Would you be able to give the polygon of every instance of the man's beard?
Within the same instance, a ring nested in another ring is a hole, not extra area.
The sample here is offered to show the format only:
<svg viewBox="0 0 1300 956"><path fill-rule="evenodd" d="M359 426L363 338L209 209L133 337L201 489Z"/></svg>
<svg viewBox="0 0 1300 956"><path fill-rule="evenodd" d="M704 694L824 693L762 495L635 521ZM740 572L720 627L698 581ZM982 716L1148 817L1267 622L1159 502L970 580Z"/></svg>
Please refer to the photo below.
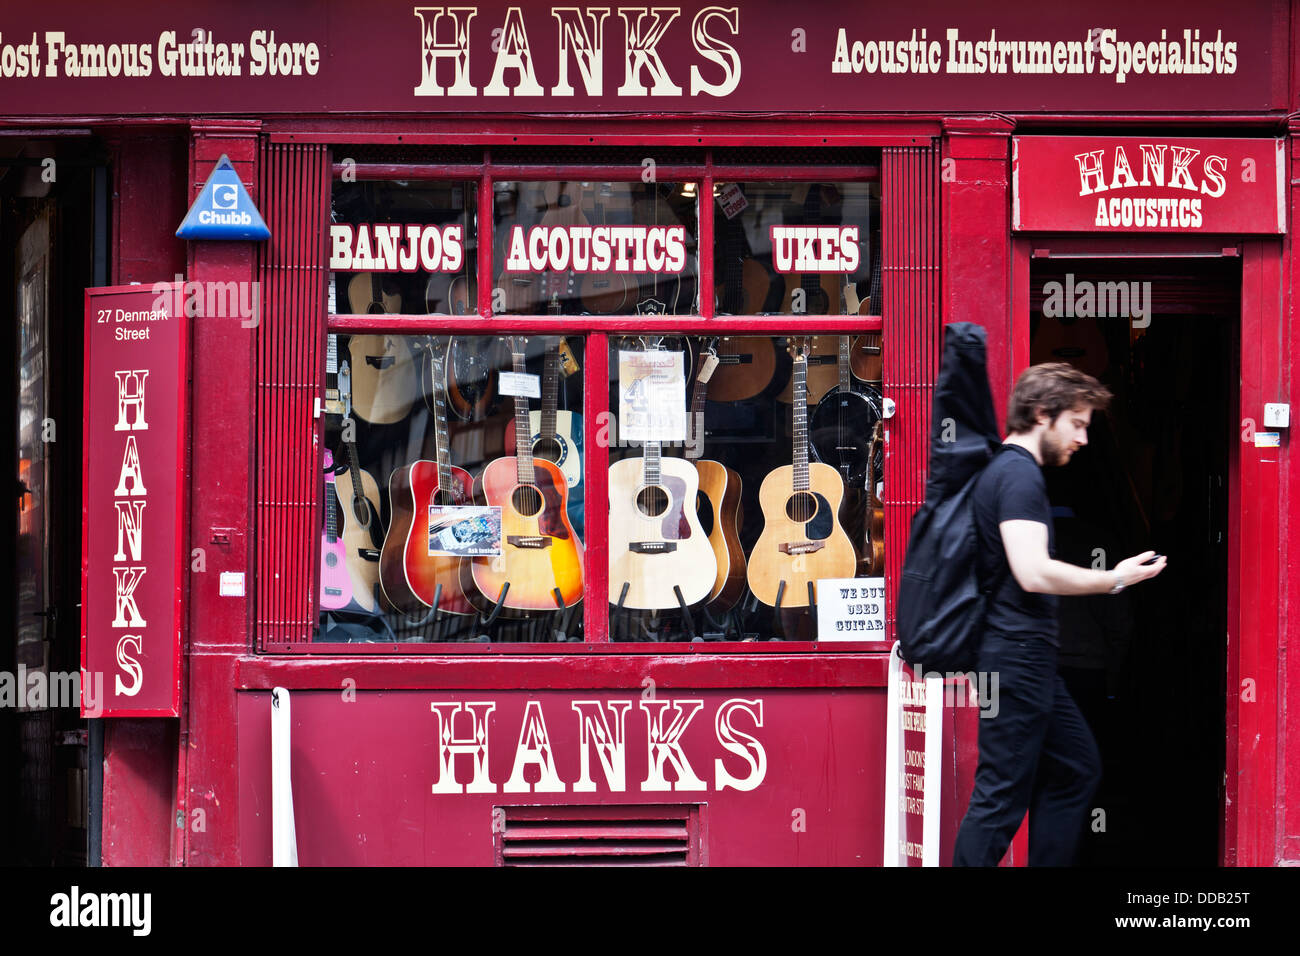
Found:
<svg viewBox="0 0 1300 956"><path fill-rule="evenodd" d="M1040 452L1045 465L1054 466L1062 466L1068 463L1070 457L1068 445L1059 441L1050 429L1042 434L1040 446Z"/></svg>

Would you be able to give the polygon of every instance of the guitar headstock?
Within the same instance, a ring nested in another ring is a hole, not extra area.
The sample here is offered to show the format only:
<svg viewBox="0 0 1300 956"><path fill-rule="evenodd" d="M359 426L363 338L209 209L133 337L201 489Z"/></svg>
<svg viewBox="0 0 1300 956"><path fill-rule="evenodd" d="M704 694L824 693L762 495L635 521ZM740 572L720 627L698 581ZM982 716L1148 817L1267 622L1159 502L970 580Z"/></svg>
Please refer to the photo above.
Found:
<svg viewBox="0 0 1300 956"><path fill-rule="evenodd" d="M795 362L804 362L806 363L810 348L810 336L799 336L790 338L787 346L789 353Z"/></svg>
<svg viewBox="0 0 1300 956"><path fill-rule="evenodd" d="M506 344L510 351L513 359L518 360L523 359L526 353L526 348L528 340L528 336L517 335L505 337Z"/></svg>

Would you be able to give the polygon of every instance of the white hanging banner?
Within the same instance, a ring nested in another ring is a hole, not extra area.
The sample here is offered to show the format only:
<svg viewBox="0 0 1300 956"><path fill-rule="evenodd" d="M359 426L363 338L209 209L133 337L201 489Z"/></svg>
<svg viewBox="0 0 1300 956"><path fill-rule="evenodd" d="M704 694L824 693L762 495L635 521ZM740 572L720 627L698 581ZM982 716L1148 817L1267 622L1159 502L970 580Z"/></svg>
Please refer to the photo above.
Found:
<svg viewBox="0 0 1300 956"><path fill-rule="evenodd" d="M272 690L271 708L272 807L273 867L297 867L298 862L291 779L291 718L289 694L285 688L277 687Z"/></svg>
<svg viewBox="0 0 1300 956"><path fill-rule="evenodd" d="M902 660L899 646L896 641L891 650L888 675L885 777L883 866L940 866L942 770L944 705L944 679L940 674L927 675L923 681L914 680L911 670Z"/></svg>

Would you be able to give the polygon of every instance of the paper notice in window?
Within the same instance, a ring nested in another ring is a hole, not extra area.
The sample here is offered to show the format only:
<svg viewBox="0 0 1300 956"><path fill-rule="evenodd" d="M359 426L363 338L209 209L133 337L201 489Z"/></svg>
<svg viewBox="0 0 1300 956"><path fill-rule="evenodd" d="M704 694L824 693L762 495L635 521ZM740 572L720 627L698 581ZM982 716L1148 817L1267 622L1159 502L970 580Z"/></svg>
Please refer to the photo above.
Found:
<svg viewBox="0 0 1300 956"><path fill-rule="evenodd" d="M685 442L686 438L685 384L683 354L675 351L619 351L619 439L625 441Z"/></svg>
<svg viewBox="0 0 1300 956"><path fill-rule="evenodd" d="M818 641L876 641L885 639L885 578L826 579L818 580L816 588L817 606Z"/></svg>
<svg viewBox="0 0 1300 956"><path fill-rule="evenodd" d="M429 504L428 556L495 556L501 554L502 524L502 509L497 506L446 506Z"/></svg>

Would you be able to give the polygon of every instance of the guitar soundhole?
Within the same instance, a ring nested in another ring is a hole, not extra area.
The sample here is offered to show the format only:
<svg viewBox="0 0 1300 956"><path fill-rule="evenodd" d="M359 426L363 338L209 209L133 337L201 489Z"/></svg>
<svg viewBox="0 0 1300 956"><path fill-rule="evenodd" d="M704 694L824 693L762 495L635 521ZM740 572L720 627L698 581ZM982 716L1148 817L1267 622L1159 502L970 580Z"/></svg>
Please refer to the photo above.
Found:
<svg viewBox="0 0 1300 956"><path fill-rule="evenodd" d="M543 501L541 493L535 486L527 485L517 486L512 495L512 505L519 514L525 517L531 517L542 511Z"/></svg>
<svg viewBox="0 0 1300 956"><path fill-rule="evenodd" d="M354 515L359 523L364 526L368 526L370 522L371 512L369 503L365 498L359 497L354 497L352 505Z"/></svg>
<svg viewBox="0 0 1300 956"><path fill-rule="evenodd" d="M811 520L818 510L816 498L808 492L797 492L787 500L786 509L787 516L794 522L805 523Z"/></svg>
<svg viewBox="0 0 1300 956"><path fill-rule="evenodd" d="M549 438L536 441L533 446L533 453L535 457L539 457L549 461L559 463L563 456L563 450L557 440Z"/></svg>
<svg viewBox="0 0 1300 956"><path fill-rule="evenodd" d="M327 567L332 569L337 565L338 561L337 555L333 553L328 553L325 557L325 563Z"/></svg>
<svg viewBox="0 0 1300 956"><path fill-rule="evenodd" d="M709 497L701 491L697 496L697 516L704 534L709 537L713 532L714 522L713 505Z"/></svg>
<svg viewBox="0 0 1300 956"><path fill-rule="evenodd" d="M668 509L669 497L663 488L656 486L648 486L639 492L637 498L637 506L644 516L652 518L659 517Z"/></svg>

